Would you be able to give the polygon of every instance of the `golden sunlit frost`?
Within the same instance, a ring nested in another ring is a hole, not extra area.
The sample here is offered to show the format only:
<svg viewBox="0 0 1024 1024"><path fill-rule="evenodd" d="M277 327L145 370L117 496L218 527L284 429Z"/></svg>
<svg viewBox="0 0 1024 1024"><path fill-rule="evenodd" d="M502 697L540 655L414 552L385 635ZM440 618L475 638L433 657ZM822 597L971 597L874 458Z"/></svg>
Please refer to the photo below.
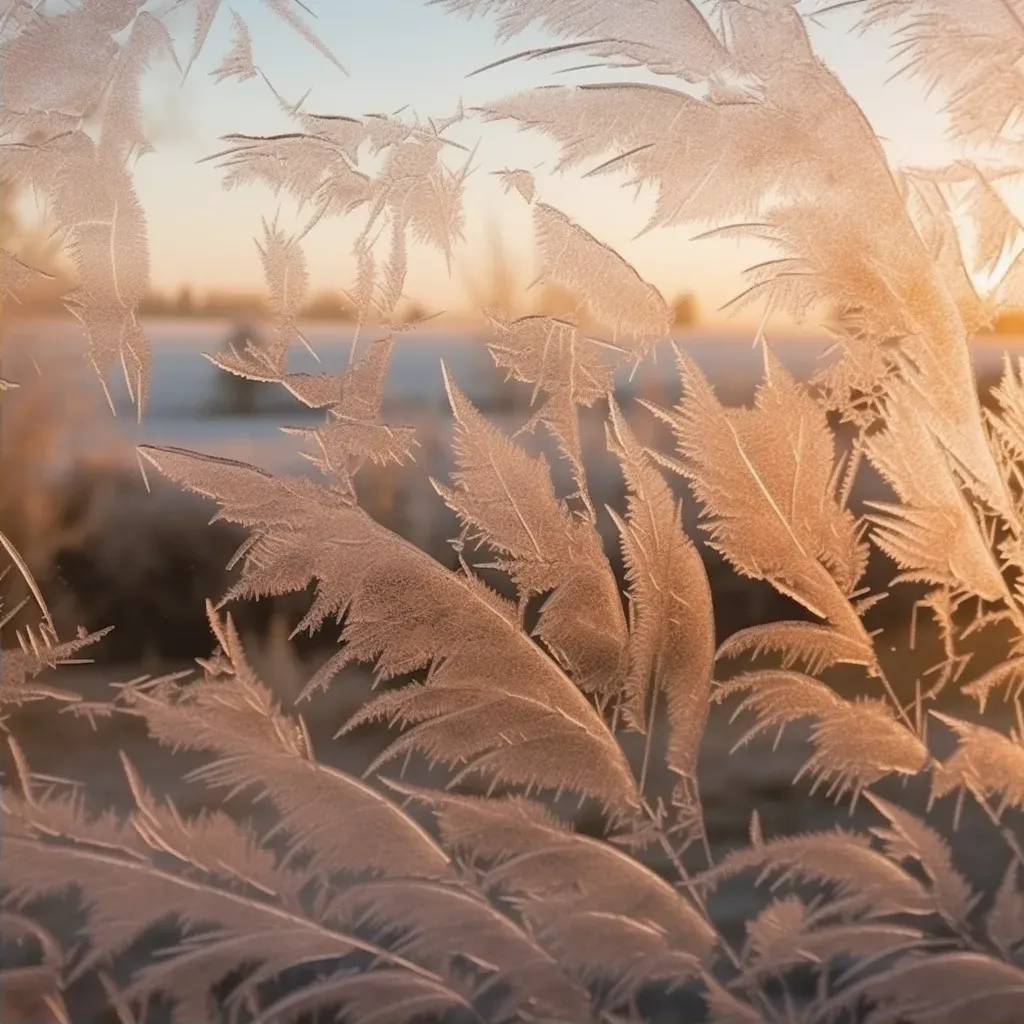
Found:
<svg viewBox="0 0 1024 1024"><path fill-rule="evenodd" d="M409 113L313 113L275 91L260 65L265 50L239 11L211 77L226 88L265 84L294 131L227 135L210 161L228 190L260 184L298 204L299 224L265 218L255 240L268 298L268 330L207 358L221 371L280 387L321 421L285 429L309 444L310 476L276 476L250 464L160 444L139 446L140 463L217 506L216 516L246 531L228 594L207 595L213 651L195 670L133 680L99 703L42 676L86 653L103 631L61 639L30 564L2 532L4 554L40 607L43 622L15 629L18 605L0 623L18 641L0 654L0 720L10 757L3 793L4 941L34 943L39 965L3 966L4 1018L41 1007L52 1019L85 1019L73 997L79 977L102 989L121 1021L150 1022L154 996L168 997L174 1020L287 1021L322 1010L355 1021L639 1021L660 992L704 1002L708 1024L1017 1021L1024 992L1024 858L1018 813L1024 798L1024 373L1009 357L989 403L979 401L970 345L975 332L1024 300L1024 234L1011 195L1023 167L1024 9L1017 0L872 0L801 5L789 0L605 0L435 0L436 8L494 17L500 41L538 29L556 41L490 63L564 57L660 78L539 87L426 122ZM416 473L417 434L385 405L390 366L403 335L436 311L403 316L412 265L424 248L454 265L466 234L466 181L486 154L460 142L474 118L540 132L558 148L555 171L650 188L654 206L646 231L693 224L703 238L754 240L770 253L744 273L729 308L757 310L764 371L749 406L727 404L683 344L676 347L681 399L671 408L620 400L620 374L649 359L675 327L666 299L607 238L607 224L584 224L549 202L546 168L493 168L486 180L529 212L542 282L568 296L563 316L486 310L492 362L531 394L519 429L494 422L451 366L438 367L450 407L452 468L433 486L461 526L445 564L378 522L359 504L368 465ZM0 9L0 121L5 176L44 197L77 280L64 301L83 326L86 356L103 380L118 363L141 416L151 373L140 308L149 287L149 242L133 161L157 159L141 109L144 74L161 63L189 75L224 14L222 0L82 0L55 8L14 0ZM94 721L143 723L151 740L202 758L182 782L209 791L185 808L150 791L134 761L121 754L128 811L95 813L91 791L34 771L18 738L24 706L53 704ZM794 800L819 790L865 815L847 828L786 835L751 807L749 841L741 847L701 782L727 703L743 724L738 746L805 727ZM913 76L944 109L957 152L944 167L895 167L865 114L813 48L818 28L843 16L893 43L894 73ZM376 689L339 725L329 752L311 737L324 709L285 708L223 604L286 595L307 601L297 630L325 631L333 650L305 679L300 702L351 686L355 664L371 665ZM351 231L353 336L347 365L333 373L291 370L311 281L306 238L313 228ZM806 381L791 373L770 343L779 314L821 324L837 345ZM786 617L723 630L714 613L733 599L715 559L789 601ZM34 920L37 899L66 893L71 882L82 894L82 945ZM344 69L299 0L264 0L265 8L337 70ZM979 811L970 840L1001 863L988 893L959 862L961 810ZM4 299L51 277L5 241L0 258ZM332 765L374 729L391 730L360 777ZM955 684L985 714L1002 704L1004 720L954 716L938 699ZM622 486L609 508L594 476L594 436ZM743 889L744 938L721 916L724 883ZM192 28L180 61L170 17L181 10ZM262 799L254 823L237 821L238 798ZM930 806L956 800L948 837ZM881 478L869 502L858 488L867 466ZM917 609L933 620L919 648Z"/></svg>

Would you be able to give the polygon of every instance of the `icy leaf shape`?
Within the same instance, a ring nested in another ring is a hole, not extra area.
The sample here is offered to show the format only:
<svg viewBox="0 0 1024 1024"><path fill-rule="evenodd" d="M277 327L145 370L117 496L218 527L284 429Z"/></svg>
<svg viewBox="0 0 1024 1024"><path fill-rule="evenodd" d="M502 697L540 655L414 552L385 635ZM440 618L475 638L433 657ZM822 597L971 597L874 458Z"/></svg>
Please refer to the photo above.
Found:
<svg viewBox="0 0 1024 1024"><path fill-rule="evenodd" d="M234 33L234 45L217 67L210 74L219 82L229 78L245 81L256 76L258 72L253 59L251 36L247 25L234 11L232 17Z"/></svg>
<svg viewBox="0 0 1024 1024"><path fill-rule="evenodd" d="M949 847L940 834L915 816L873 794L868 794L868 799L890 822L891 826L888 830L874 829L875 834L885 840L888 855L895 860L908 859L916 860L921 866L932 886L940 913L956 928L964 927L978 899L966 880L955 867Z"/></svg>
<svg viewBox="0 0 1024 1024"><path fill-rule="evenodd" d="M93 633L82 631L73 639L61 641L47 623L41 623L38 628L26 630L22 635L23 644L19 648L0 650L0 714L12 707L28 701L51 700L73 704L81 702L81 694L39 682L35 678L48 669L53 669L62 664L74 664L78 653L98 641L110 631L106 629ZM0 728L4 720L0 717Z"/></svg>
<svg viewBox="0 0 1024 1024"><path fill-rule="evenodd" d="M499 17L499 38L506 39L521 33L535 23L563 38L581 42L580 48L594 56L627 66L641 65L656 73L675 76L690 82L699 82L715 77L745 77L695 5L688 0L641 0L627 7L612 0L573 0L569 3L553 5L542 0L431 0L450 10L472 15L497 13Z"/></svg>
<svg viewBox="0 0 1024 1024"><path fill-rule="evenodd" d="M357 361L340 376L324 375L288 374L282 379L285 386L303 402L313 408L331 406L338 416L358 420L372 420L378 415L383 397L385 381L394 344L394 336L386 335L371 343Z"/></svg>
<svg viewBox="0 0 1024 1024"><path fill-rule="evenodd" d="M345 613L344 647L310 683L309 690L324 685L349 661L375 661L381 679L431 666L428 679L383 694L363 707L345 728L378 718L414 727L388 747L381 762L418 748L434 760L466 766L498 781L556 789L570 789L596 797L621 814L631 814L636 802L635 783L626 760L602 719L560 667L521 631L515 609L474 577L448 571L417 548L384 529L334 491L300 479L277 478L244 464L174 449L146 447L139 452L171 478L221 503L221 516L258 531L245 551L245 566L233 596L287 593L317 582L317 596L303 623L311 627ZM499 682L489 670L497 658L503 666Z"/></svg>
<svg viewBox="0 0 1024 1024"><path fill-rule="evenodd" d="M965 337L958 337L953 348L953 336L942 337L937 327L926 342L921 337L906 346L908 388L901 393L900 400L907 415L917 417L925 424L937 443L947 452L958 474L962 475L971 491L1012 523L1016 521L1018 515L1009 489L985 432L969 357L969 347ZM910 369L916 365L920 372Z"/></svg>
<svg viewBox="0 0 1024 1024"><path fill-rule="evenodd" d="M1015 464L1024 459L1024 361L1018 359L1014 362L1008 352L1004 356L1003 375L998 385L992 389L992 395L997 404L997 411L989 416L989 423L998 440L1002 443L1010 456L1008 470L1012 475L1015 470Z"/></svg>
<svg viewBox="0 0 1024 1024"><path fill-rule="evenodd" d="M516 995L510 1002L557 1014L581 1014L585 1002L577 988L561 977L556 965L513 922L461 888L411 881L364 883L320 895L310 910L300 896L313 882L303 870L286 865L258 845L257 837L220 813L184 819L173 806L161 806L144 790L132 766L125 764L136 807L129 821L86 821L82 808L58 796L20 800L5 790L5 871L24 899L60 890L70 875L83 890L91 908L92 960L118 955L147 928L173 911L194 933L169 956L137 973L125 997L138 1000L162 991L179 1003L179 1021L207 1010L213 986L237 969L239 959L260 965L258 977L269 980L293 965L368 954L377 968L358 975L365 1000L372 996L387 1005L397 979L406 977L435 992L435 1005L469 1005L446 975L451 939L464 932L479 935L484 962ZM346 985L304 991L307 1006L350 1006ZM257 993L245 984L228 995L228 1008ZM264 1016L276 1020L279 1007L272 998ZM131 913L125 914L124 885L132 890ZM53 842L67 835L72 842Z"/></svg>
<svg viewBox="0 0 1024 1024"><path fill-rule="evenodd" d="M129 173L116 154L99 148L84 132L75 132L60 141L65 158L50 189L58 219L72 229L71 255L78 275L78 284L67 303L82 325L89 343L89 361L103 381L112 364L121 364L129 394L143 414L149 382L149 349L136 311L148 288L149 258L145 217Z"/></svg>
<svg viewBox="0 0 1024 1024"><path fill-rule="evenodd" d="M260 355L264 357L269 371L278 374L283 372L287 353L298 334L297 320L308 295L309 287L309 274L306 259L298 239L287 236L277 224L263 222L264 239L257 246L268 290L273 319L272 328L260 348Z"/></svg>
<svg viewBox="0 0 1024 1024"><path fill-rule="evenodd" d="M709 691L714 662L714 621L710 588L702 560L683 529L678 503L660 474L647 458L612 400L609 447L617 453L627 485L628 507L625 521L616 516L629 586L630 621L628 693L627 713L634 728L650 731L657 700L665 701L670 732L666 761L669 767L694 788L700 743L707 716Z"/></svg>
<svg viewBox="0 0 1024 1024"><path fill-rule="evenodd" d="M402 298L408 267L408 250L407 252L405 225L396 217L392 222L391 246L388 260L383 269L382 294L379 305L383 316L388 317L394 314Z"/></svg>
<svg viewBox="0 0 1024 1024"><path fill-rule="evenodd" d="M703 520L714 545L743 575L766 580L822 618L848 639L870 651L871 644L849 598L864 570L867 554L854 516L838 503L833 442L823 411L765 347L765 375L753 409L725 409L692 359L676 348L684 392L679 407L672 413L653 408L674 427L683 464L679 467L690 480L703 508Z"/></svg>
<svg viewBox="0 0 1024 1024"><path fill-rule="evenodd" d="M129 19L109 25L94 15L86 4L66 12L38 17L22 31L5 42L0 50L0 93L3 97L4 116L41 111L63 114L71 118L80 118L95 107L108 83L111 63L119 52L111 33L124 27ZM51 72L56 66L61 69L59 75Z"/></svg>
<svg viewBox="0 0 1024 1024"><path fill-rule="evenodd" d="M714 932L692 905L661 878L608 843L574 833L550 815L543 806L520 798L485 799L459 796L394 783L399 790L427 804L433 810L445 847L483 869L486 887L517 899L529 920L543 921L547 942L574 935L577 926L593 920L591 915L602 915L598 923L608 928L598 949L610 959L599 961L614 970L629 959L627 950L613 951L614 931L619 928L619 944L632 937L631 924L655 927L671 949L703 963L716 945Z"/></svg>
<svg viewBox="0 0 1024 1024"><path fill-rule="evenodd" d="M523 169L512 169L496 172L504 187L506 192L514 190L528 203L532 203L536 194L536 187L534 177L530 171Z"/></svg>
<svg viewBox="0 0 1024 1024"><path fill-rule="evenodd" d="M990 546L954 472L949 456L923 420L915 415L907 388L893 385L884 428L872 435L866 446L871 461L896 491L901 503L873 502L874 541L902 568L905 578L958 587L989 600L997 600L1006 592L998 568L993 561Z"/></svg>
<svg viewBox="0 0 1024 1024"><path fill-rule="evenodd" d="M306 23L295 8L306 10L305 6L297 0L263 0L265 5L284 21L308 43L341 71L345 73L345 69L334 54L320 39Z"/></svg>
<svg viewBox="0 0 1024 1024"><path fill-rule="evenodd" d="M954 753L936 767L933 783L933 796L940 797L962 787L980 795L997 797L1003 807L1024 808L1024 745L1017 736L1009 737L993 729L964 721L933 711L933 715L951 728L956 735L958 744Z"/></svg>
<svg viewBox="0 0 1024 1024"><path fill-rule="evenodd" d="M489 317L496 337L488 346L497 366L507 370L512 378L533 385L532 404L536 406L538 394L544 397L524 430L543 423L555 437L564 455L571 463L581 498L587 495L577 406L592 407L612 390L614 364L608 361L599 347L584 336L576 325L565 320L546 316L524 316L508 322L493 314Z"/></svg>
<svg viewBox="0 0 1024 1024"><path fill-rule="evenodd" d="M990 147L994 142L1012 141L1024 91L1024 75L1019 63L1024 30L1017 0L982 0L968 9L954 0L869 0L859 11L864 24L892 27L897 43L898 71L920 78L927 87L942 93L954 132L964 141Z"/></svg>
<svg viewBox="0 0 1024 1024"><path fill-rule="evenodd" d="M757 716L756 724L743 736L738 745L775 726L780 730L787 724L808 717L816 719L811 734L816 750L796 776L809 775L815 779L815 787L830 782L829 793L841 796L851 790L856 793L889 774L914 775L925 769L930 756L919 738L897 719L890 704L876 700L849 701L840 697L824 684L808 676L786 670L761 670L740 675L719 686L720 698L738 692L747 694L738 706L734 716L748 710Z"/></svg>
<svg viewBox="0 0 1024 1024"><path fill-rule="evenodd" d="M895 914L927 915L935 911L932 894L915 878L872 847L867 839L856 834L837 830L774 839L757 846L731 853L715 868L697 880L714 885L738 873L757 868L761 882L772 876L781 881L810 880L833 885L839 896L849 901L848 908L860 906L872 916Z"/></svg>
<svg viewBox="0 0 1024 1024"><path fill-rule="evenodd" d="M176 6L190 6L194 8L195 14L192 49L186 69L186 74L191 68L204 46L221 5L222 0L176 0Z"/></svg>
<svg viewBox="0 0 1024 1024"><path fill-rule="evenodd" d="M209 158L221 160L219 166L225 170L224 187L229 188L256 181L265 182L276 192L286 190L301 202L313 203L319 199L326 213L340 214L354 209L369 199L369 178L354 167L355 151L364 133L359 121L346 121L353 137L340 141L315 134L292 133L269 136L229 135L224 139L233 145Z"/></svg>
<svg viewBox="0 0 1024 1024"><path fill-rule="evenodd" d="M110 148L127 158L144 155L153 151L143 129L140 92L142 75L148 70L154 58L162 53L176 63L172 41L163 23L143 10L133 22L127 42L122 49L112 77L110 98L106 107L100 139L100 148Z"/></svg>
<svg viewBox="0 0 1024 1024"><path fill-rule="evenodd" d="M925 245L956 304L966 328L972 331L983 325L986 318L984 308L965 265L958 230L947 201L938 183L922 176L905 173L903 177L908 211Z"/></svg>
<svg viewBox="0 0 1024 1024"><path fill-rule="evenodd" d="M782 667L788 670L801 662L812 676L826 669L840 663L872 665L871 652L865 648L861 640L847 637L831 627L799 621L781 621L749 627L736 632L719 646L715 659L737 657L747 654L758 657L768 653L781 653Z"/></svg>
<svg viewBox="0 0 1024 1024"><path fill-rule="evenodd" d="M928 956L907 957L887 970L870 976L847 988L833 999L827 1009L834 1009L837 1003L855 1003L858 997L868 996L882 1006L867 1018L873 1024L903 1018L924 1024L958 1024L966 1020L983 1020L991 1024L1011 1024L1019 1018L1021 1000L1024 996L1024 970L978 952L932 952Z"/></svg>
<svg viewBox="0 0 1024 1024"><path fill-rule="evenodd" d="M541 609L536 633L584 690L609 698L622 691L625 668L626 628L617 586L593 522L571 513L555 495L548 466L542 457L533 457L488 423L444 371L444 378L455 422L453 489L434 485L463 523L478 530L480 538L500 555L499 565L514 578L524 601L537 594L548 594Z"/></svg>
<svg viewBox="0 0 1024 1024"><path fill-rule="evenodd" d="M416 441L414 428L407 426L395 426L379 421L384 382L394 342L393 336L385 335L371 343L356 363L341 376L287 374L280 382L304 403L316 407L331 405L326 423L314 428L285 427L286 432L314 439L320 449L321 458L312 460L322 472L338 477L347 485L362 462L369 461L379 465L390 463L403 464L412 460Z"/></svg>
<svg viewBox="0 0 1024 1024"><path fill-rule="evenodd" d="M144 718L154 739L175 748L210 751L219 755L192 773L194 779L236 793L254 787L266 795L281 814L280 828L290 833L296 846L314 852L308 868L330 876L341 870L351 874L373 868L391 874L441 878L449 873L448 860L423 830L371 787L357 779L315 761L303 721L283 713L251 668L230 615L223 619L208 606L211 625L221 645L213 657L202 662L203 677L186 682L170 677L127 688L121 699L127 709Z"/></svg>
<svg viewBox="0 0 1024 1024"><path fill-rule="evenodd" d="M1007 659L961 688L962 692L978 700L980 710L984 711L988 700L993 690L1007 686L1006 699L1018 700L1024 691L1024 657L1014 657Z"/></svg>
<svg viewBox="0 0 1024 1024"><path fill-rule="evenodd" d="M772 902L753 919L747 922L747 939L744 959L762 970L780 963L788 952L797 947L808 926L806 905L798 897L790 896Z"/></svg>
<svg viewBox="0 0 1024 1024"><path fill-rule="evenodd" d="M463 184L469 172L469 161L458 171L451 171L439 160L446 142L440 135L412 137L412 129L406 128L411 138L393 144L389 150L380 173L374 177L370 202L370 221L371 225L386 210L410 228L414 238L433 247L450 259L452 248L462 237L464 218L461 200Z"/></svg>
<svg viewBox="0 0 1024 1024"><path fill-rule="evenodd" d="M1002 197L980 170L972 167L971 183L966 199L964 213L973 221L974 237L973 243L975 270L981 274L988 274L994 269L1006 252L1014 247L1021 234L1021 225L1011 212Z"/></svg>
<svg viewBox="0 0 1024 1024"><path fill-rule="evenodd" d="M826 907L815 911L797 897L789 896L774 901L747 924L746 959L750 973L760 977L773 974L780 975L788 968L800 964L827 964L841 956L872 956L912 948L923 940L921 932L913 928L884 923L827 923L821 919L829 917Z"/></svg>
<svg viewBox="0 0 1024 1024"><path fill-rule="evenodd" d="M671 325L670 312L662 296L613 250L599 241L560 211L543 203L535 203L534 208L534 224L539 252L547 279L558 282L582 298L600 323L611 330L614 338L623 337L638 343L650 343L669 334Z"/></svg>

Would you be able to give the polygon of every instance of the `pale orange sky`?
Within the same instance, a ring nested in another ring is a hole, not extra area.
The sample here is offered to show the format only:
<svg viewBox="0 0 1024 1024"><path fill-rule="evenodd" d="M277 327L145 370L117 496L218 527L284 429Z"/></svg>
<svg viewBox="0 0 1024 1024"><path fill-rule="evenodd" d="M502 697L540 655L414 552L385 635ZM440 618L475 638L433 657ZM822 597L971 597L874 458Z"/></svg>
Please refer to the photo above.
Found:
<svg viewBox="0 0 1024 1024"><path fill-rule="evenodd" d="M293 101L312 88L307 110L356 116L411 105L421 117L446 116L455 110L460 97L468 107L536 84L620 79L626 74L589 71L556 75L572 62L518 62L467 79L467 73L502 56L550 41L534 32L499 46L492 41L492 20L464 20L417 0L378 0L367 6L320 2L309 5L318 16L314 27L350 72L347 78L260 7L247 12L256 60L285 99ZM136 183L149 219L153 285L160 290L261 287L261 273L255 245L262 215L271 219L279 208L285 225L295 214L294 204L257 185L224 192L216 166L195 161L222 148L218 136L233 131L266 134L294 129L261 80L216 84L208 73L231 45L230 16L225 8L214 25L204 54L183 84L170 66L155 69L145 87L156 151L136 164ZM616 187L612 178L581 180L577 173L559 178L538 172L540 198L564 210L629 259L670 300L679 292L694 291L706 319L740 289L739 271L762 256L757 249L733 241L690 241L699 227L662 229L635 240L646 221L653 197ZM411 258L407 294L435 308L466 304L465 271L481 276L487 236L495 217L509 249L522 261L521 284L533 277L529 209L514 195L506 196L489 171L506 167L533 167L554 157L557 149L533 133L471 121L452 134L463 143L481 142L466 193L467 238L456 253L451 278L442 258L418 246ZM851 17L836 13L811 32L820 55L837 72L864 109L895 163L925 165L945 162L951 157L942 140L943 120L914 81L885 82L891 72L882 34L850 34ZM348 250L360 223L357 215L347 224L335 219L316 228L305 241L315 291L350 286L354 267ZM192 25L185 18L175 23L179 55L188 53Z"/></svg>

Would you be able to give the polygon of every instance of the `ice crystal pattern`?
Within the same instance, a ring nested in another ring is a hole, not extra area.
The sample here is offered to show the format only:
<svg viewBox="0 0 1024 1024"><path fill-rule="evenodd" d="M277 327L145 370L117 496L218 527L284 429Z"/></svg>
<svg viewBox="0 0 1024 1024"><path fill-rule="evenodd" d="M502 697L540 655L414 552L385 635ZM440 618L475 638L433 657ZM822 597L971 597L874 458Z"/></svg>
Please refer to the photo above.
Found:
<svg viewBox="0 0 1024 1024"><path fill-rule="evenodd" d="M502 40L539 27L558 41L526 58L575 53L602 66L651 72L660 82L545 86L425 123L402 115L314 114L274 93L296 130L272 136L232 134L212 160L230 189L261 182L300 201L306 221L292 230L267 219L257 244L274 315L262 339L211 357L225 373L278 384L324 419L297 432L313 442L317 479L273 476L255 467L176 448L142 447L140 464L217 503L219 516L249 530L231 600L313 590L302 628L336 630L338 651L307 681L304 699L343 683L347 665L371 663L380 688L339 731L385 722L394 738L361 778L319 760L300 710L283 707L254 670L230 615L208 605L214 652L194 673L133 681L100 705L39 677L86 652L96 636L57 637L47 614L3 655L0 703L14 770L3 791L4 936L35 945L39 963L2 972L8 999L32 998L56 1019L75 1019L74 984L95 977L122 1021L146 1021L163 997L177 1021L293 1021L327 1009L349 1020L638 1021L651 990L686 990L711 1022L1016 1022L1024 1001L1024 855L1010 822L1024 800L1024 368L1011 360L983 411L967 348L973 333L1023 297L1022 230L1004 195L1023 168L1024 8L1017 0L868 0L800 7L791 0L719 0L713 20L687 0L435 0L444 10L492 17ZM726 407L683 346L677 349L680 403L648 407L672 435L669 449L646 446L612 393L616 371L648 359L672 322L665 300L613 247L543 199L543 179L523 167L497 170L497 185L531 207L542 276L577 297L573 316L489 314L494 363L534 393L527 430L549 435L573 489L562 494L547 456L488 422L446 369L455 470L435 488L461 524L451 569L375 522L357 503L356 476L369 463L406 465L416 458L416 432L381 415L411 249L426 245L451 260L464 232L463 191L474 157L452 134L474 117L512 122L557 144L560 170L623 176L656 196L649 230L690 223L715 236L752 236L776 254L752 268L734 305L814 319L829 311L836 356L807 383L793 378L762 335L763 376L751 407ZM219 0L79 0L62 8L6 0L0 18L3 173L45 196L79 279L68 299L100 379L119 365L142 416L150 371L138 305L149 283L146 226L131 167L152 152L141 111L140 76L158 60L190 71L222 9ZM747 846L715 856L705 828L698 761L707 720L725 702L749 724L742 741L807 721L812 749L801 773L839 800L869 805L876 827L766 836L754 812ZM100 812L80 789L32 770L16 738L19 709L40 700L89 717L141 721L155 743L206 755L190 780L226 797L259 797L274 819L269 831L222 808L186 816L121 758L134 805L127 817ZM941 168L895 167L844 84L814 55L809 25L837 16L891 36L899 73L916 77L944 102L952 135L967 156ZM358 223L350 296L360 322L343 374L289 372L309 284L304 231L324 219ZM939 827L874 791L891 778L924 782L937 806L948 798L982 809L1006 866L998 893L984 895L959 868ZM933 618L941 661L921 667L908 705L886 671L891 647L870 622L887 593L864 582L872 548ZM795 602L804 616L716 636L706 549ZM626 580L621 595L588 485L579 425L582 408L601 410L626 499L611 515ZM715 892L738 877L773 887L737 941L710 910ZM232 43L211 74L225 88L263 76L244 15L232 10ZM71 945L48 931L35 909L71 887L88 919L85 943ZM152 928L171 919L178 935L127 978L118 959ZM265 0L265 6L341 72L297 0ZM855 509L848 496L867 462L885 479L891 499ZM164 19L183 8L195 19L187 54L178 55ZM3 252L5 298L36 273L17 253ZM405 782L402 765L420 755L443 776L437 789ZM984 634L1002 653L996 666L973 672L968 640ZM979 715L958 719L933 704L952 688L977 701ZM584 802L601 825L585 834L561 814L568 798ZM1006 733L979 717L1004 698L1021 725ZM683 529L680 483L703 528L696 539ZM671 792L651 792L655 759L672 774ZM861 682L859 697L832 686L837 670ZM841 453L829 417L854 438Z"/></svg>

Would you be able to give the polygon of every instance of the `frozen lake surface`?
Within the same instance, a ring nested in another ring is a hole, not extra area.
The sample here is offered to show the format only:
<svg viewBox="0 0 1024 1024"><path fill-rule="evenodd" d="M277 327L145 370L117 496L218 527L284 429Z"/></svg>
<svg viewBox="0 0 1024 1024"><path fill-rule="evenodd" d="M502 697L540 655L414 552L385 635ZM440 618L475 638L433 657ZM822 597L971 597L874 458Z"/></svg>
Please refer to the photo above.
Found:
<svg viewBox="0 0 1024 1024"><path fill-rule="evenodd" d="M224 372L212 365L204 354L217 352L234 328L228 321L154 321L146 324L152 350L151 390L146 418L139 426L120 375L112 374L111 391L122 430L132 442L179 445L231 457L247 457L275 470L300 471L309 464L296 456L296 439L280 434L280 425L313 423L318 415L305 409L281 388L269 386L261 391L254 415L230 415L222 412ZM529 387L505 382L503 373L495 368L481 337L436 330L421 330L398 336L385 390L385 415L437 421L449 419L441 368L442 360L459 387L488 415L506 418L511 402L518 402L520 423L529 399ZM747 336L694 332L677 339L714 384L722 400L733 404L748 401L762 373L762 356ZM679 396L671 343L665 342L636 371L629 368L619 373L615 396L628 413L634 398L644 396L667 406ZM312 324L303 331L320 362L299 345L292 351L291 370L337 372L348 363L352 331L347 325ZM5 328L7 342L15 350L24 338L41 351L54 353L66 366L81 360L81 340L73 326L26 322ZM794 375L805 379L815 371L831 348L831 341L804 336L770 336L771 347ZM1000 371L1004 348L992 342L975 347L974 356L979 379L990 383ZM98 389L98 383L87 375L81 386ZM1005 347L1016 349L1019 340L1007 338Z"/></svg>

